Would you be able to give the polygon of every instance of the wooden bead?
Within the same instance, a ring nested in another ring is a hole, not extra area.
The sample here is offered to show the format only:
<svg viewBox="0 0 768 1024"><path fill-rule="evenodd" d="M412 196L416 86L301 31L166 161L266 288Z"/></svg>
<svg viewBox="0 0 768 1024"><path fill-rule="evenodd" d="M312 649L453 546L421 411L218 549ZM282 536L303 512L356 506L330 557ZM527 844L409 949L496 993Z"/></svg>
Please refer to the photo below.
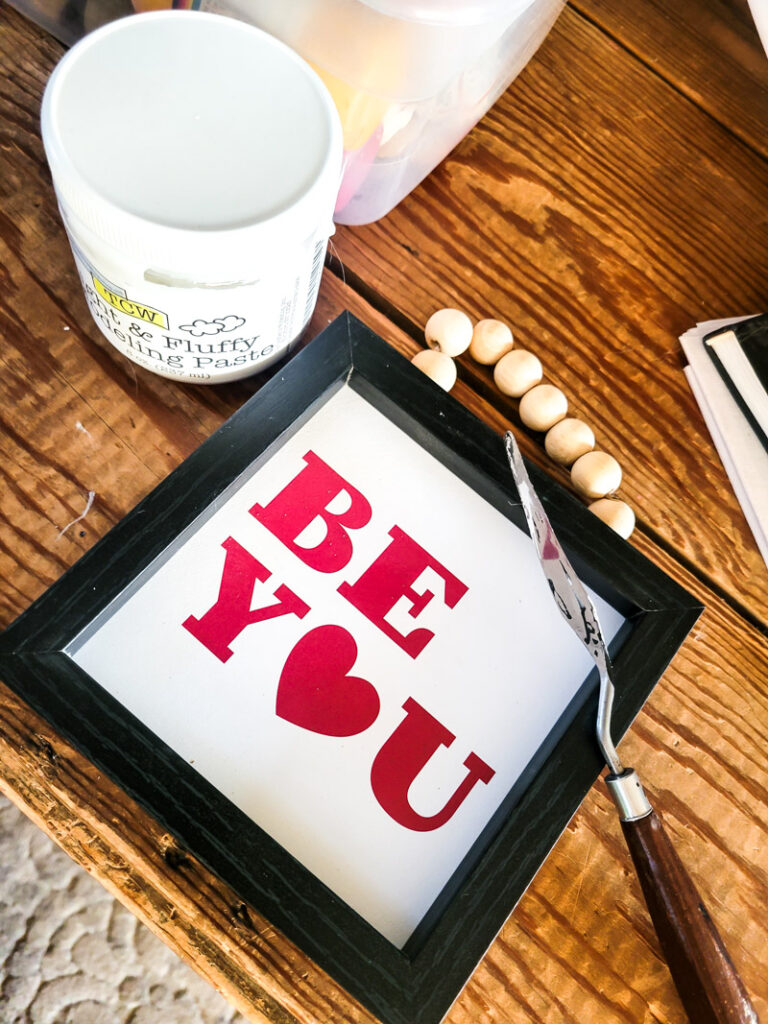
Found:
<svg viewBox="0 0 768 1024"><path fill-rule="evenodd" d="M496 385L503 394L517 398L523 395L542 380L543 372L541 361L532 353L523 349L516 349L502 356L494 368L494 381Z"/></svg>
<svg viewBox="0 0 768 1024"><path fill-rule="evenodd" d="M602 451L590 451L576 460L571 469L571 478L574 485L581 493L590 498L601 498L616 491L620 485L622 477L621 467L614 457Z"/></svg>
<svg viewBox="0 0 768 1024"><path fill-rule="evenodd" d="M622 500L607 498L601 498L588 506L593 513L624 539L629 539L635 527L635 514L629 505Z"/></svg>
<svg viewBox="0 0 768 1024"><path fill-rule="evenodd" d="M556 423L565 417L568 406L568 401L565 395L559 388L549 384L539 384L525 393L520 401L519 414L523 423L530 428L537 431L547 431Z"/></svg>
<svg viewBox="0 0 768 1024"><path fill-rule="evenodd" d="M473 330L470 318L460 310L451 308L444 308L432 314L427 322L425 329L425 335L426 341L430 348L436 349L448 356L454 357L464 353L471 343Z"/></svg>
<svg viewBox="0 0 768 1024"><path fill-rule="evenodd" d="M556 462L568 466L581 456L594 448L595 442L594 432L587 424L576 418L569 417L561 420L548 431L545 438L545 448L548 455Z"/></svg>
<svg viewBox="0 0 768 1024"><path fill-rule="evenodd" d="M503 356L513 349L514 341L513 336L509 327L501 321L493 319L482 319L475 325L469 349L470 356L477 362L483 365L493 365Z"/></svg>
<svg viewBox="0 0 768 1024"><path fill-rule="evenodd" d="M444 353L430 349L423 349L412 358L412 363L428 376L432 380L446 391L450 391L457 379L457 369L454 360Z"/></svg>

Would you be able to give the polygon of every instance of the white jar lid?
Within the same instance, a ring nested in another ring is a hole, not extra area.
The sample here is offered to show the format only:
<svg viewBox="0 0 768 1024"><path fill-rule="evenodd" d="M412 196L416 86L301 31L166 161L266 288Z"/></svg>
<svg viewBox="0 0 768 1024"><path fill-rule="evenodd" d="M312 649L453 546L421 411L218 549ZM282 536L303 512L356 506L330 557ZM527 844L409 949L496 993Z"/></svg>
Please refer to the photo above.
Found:
<svg viewBox="0 0 768 1024"><path fill-rule="evenodd" d="M285 248L316 233L330 233L332 213L341 175L342 137L338 114L326 88L310 67L287 46L253 26L215 14L172 10L125 17L88 35L63 57L47 84L42 107L43 141L63 211L120 252L151 267L171 268L221 280L240 279L252 268L279 261Z"/></svg>
<svg viewBox="0 0 768 1024"><path fill-rule="evenodd" d="M511 19L530 6L534 0L361 0L365 5L385 15L404 20L447 26L462 26L483 24L503 17Z"/></svg>

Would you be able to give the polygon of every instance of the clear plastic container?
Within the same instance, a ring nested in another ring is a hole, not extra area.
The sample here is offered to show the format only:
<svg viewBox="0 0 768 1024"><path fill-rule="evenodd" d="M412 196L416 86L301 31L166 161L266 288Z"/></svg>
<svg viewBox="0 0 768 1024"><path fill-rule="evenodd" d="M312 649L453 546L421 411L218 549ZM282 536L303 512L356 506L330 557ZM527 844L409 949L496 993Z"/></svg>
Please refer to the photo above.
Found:
<svg viewBox="0 0 768 1024"><path fill-rule="evenodd" d="M10 4L67 45L72 45L85 34L115 19L131 13L131 0L7 0ZM160 6L168 7L172 6L171 0L146 0ZM138 0L133 6L139 8L142 0Z"/></svg>
<svg viewBox="0 0 768 1024"><path fill-rule="evenodd" d="M564 0L290 0L175 0L174 6L227 14L255 24L283 40L313 65L329 89L340 113L344 132L344 175L335 213L337 223L362 224L382 218L434 168L484 114L534 54L564 6ZM148 0L133 0L137 8L148 5Z"/></svg>

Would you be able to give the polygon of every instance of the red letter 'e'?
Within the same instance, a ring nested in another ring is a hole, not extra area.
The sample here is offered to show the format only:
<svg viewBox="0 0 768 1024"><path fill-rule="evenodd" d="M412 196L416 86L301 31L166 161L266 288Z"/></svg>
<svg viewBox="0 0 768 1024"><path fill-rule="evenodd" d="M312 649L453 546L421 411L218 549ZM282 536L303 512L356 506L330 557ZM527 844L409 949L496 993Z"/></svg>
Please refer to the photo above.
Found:
<svg viewBox="0 0 768 1024"><path fill-rule="evenodd" d="M435 596L429 589L419 593L413 589L413 585L421 574L429 567L445 581L444 603L452 609L469 588L463 583L399 527L395 526L390 530L392 542L354 584L342 583L338 589L339 593L413 658L417 657L434 635L430 629L418 628L402 635L385 618L400 598L406 597L411 604L409 614L415 619Z"/></svg>

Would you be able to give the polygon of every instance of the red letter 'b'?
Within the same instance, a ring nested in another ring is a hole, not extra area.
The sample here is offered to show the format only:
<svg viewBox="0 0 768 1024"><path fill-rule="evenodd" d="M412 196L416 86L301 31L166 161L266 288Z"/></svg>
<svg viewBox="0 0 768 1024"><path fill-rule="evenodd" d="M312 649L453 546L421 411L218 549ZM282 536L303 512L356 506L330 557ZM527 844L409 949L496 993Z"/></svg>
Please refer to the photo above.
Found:
<svg viewBox="0 0 768 1024"><path fill-rule="evenodd" d="M251 514L309 567L320 572L332 573L344 568L352 557L353 549L347 530L363 528L370 520L372 513L370 505L363 495L310 450L304 457L307 466L266 506L255 504L250 510ZM325 537L312 548L295 543L301 533L318 518L325 524ZM349 497L349 508L339 513L328 511L328 505L343 492Z"/></svg>

